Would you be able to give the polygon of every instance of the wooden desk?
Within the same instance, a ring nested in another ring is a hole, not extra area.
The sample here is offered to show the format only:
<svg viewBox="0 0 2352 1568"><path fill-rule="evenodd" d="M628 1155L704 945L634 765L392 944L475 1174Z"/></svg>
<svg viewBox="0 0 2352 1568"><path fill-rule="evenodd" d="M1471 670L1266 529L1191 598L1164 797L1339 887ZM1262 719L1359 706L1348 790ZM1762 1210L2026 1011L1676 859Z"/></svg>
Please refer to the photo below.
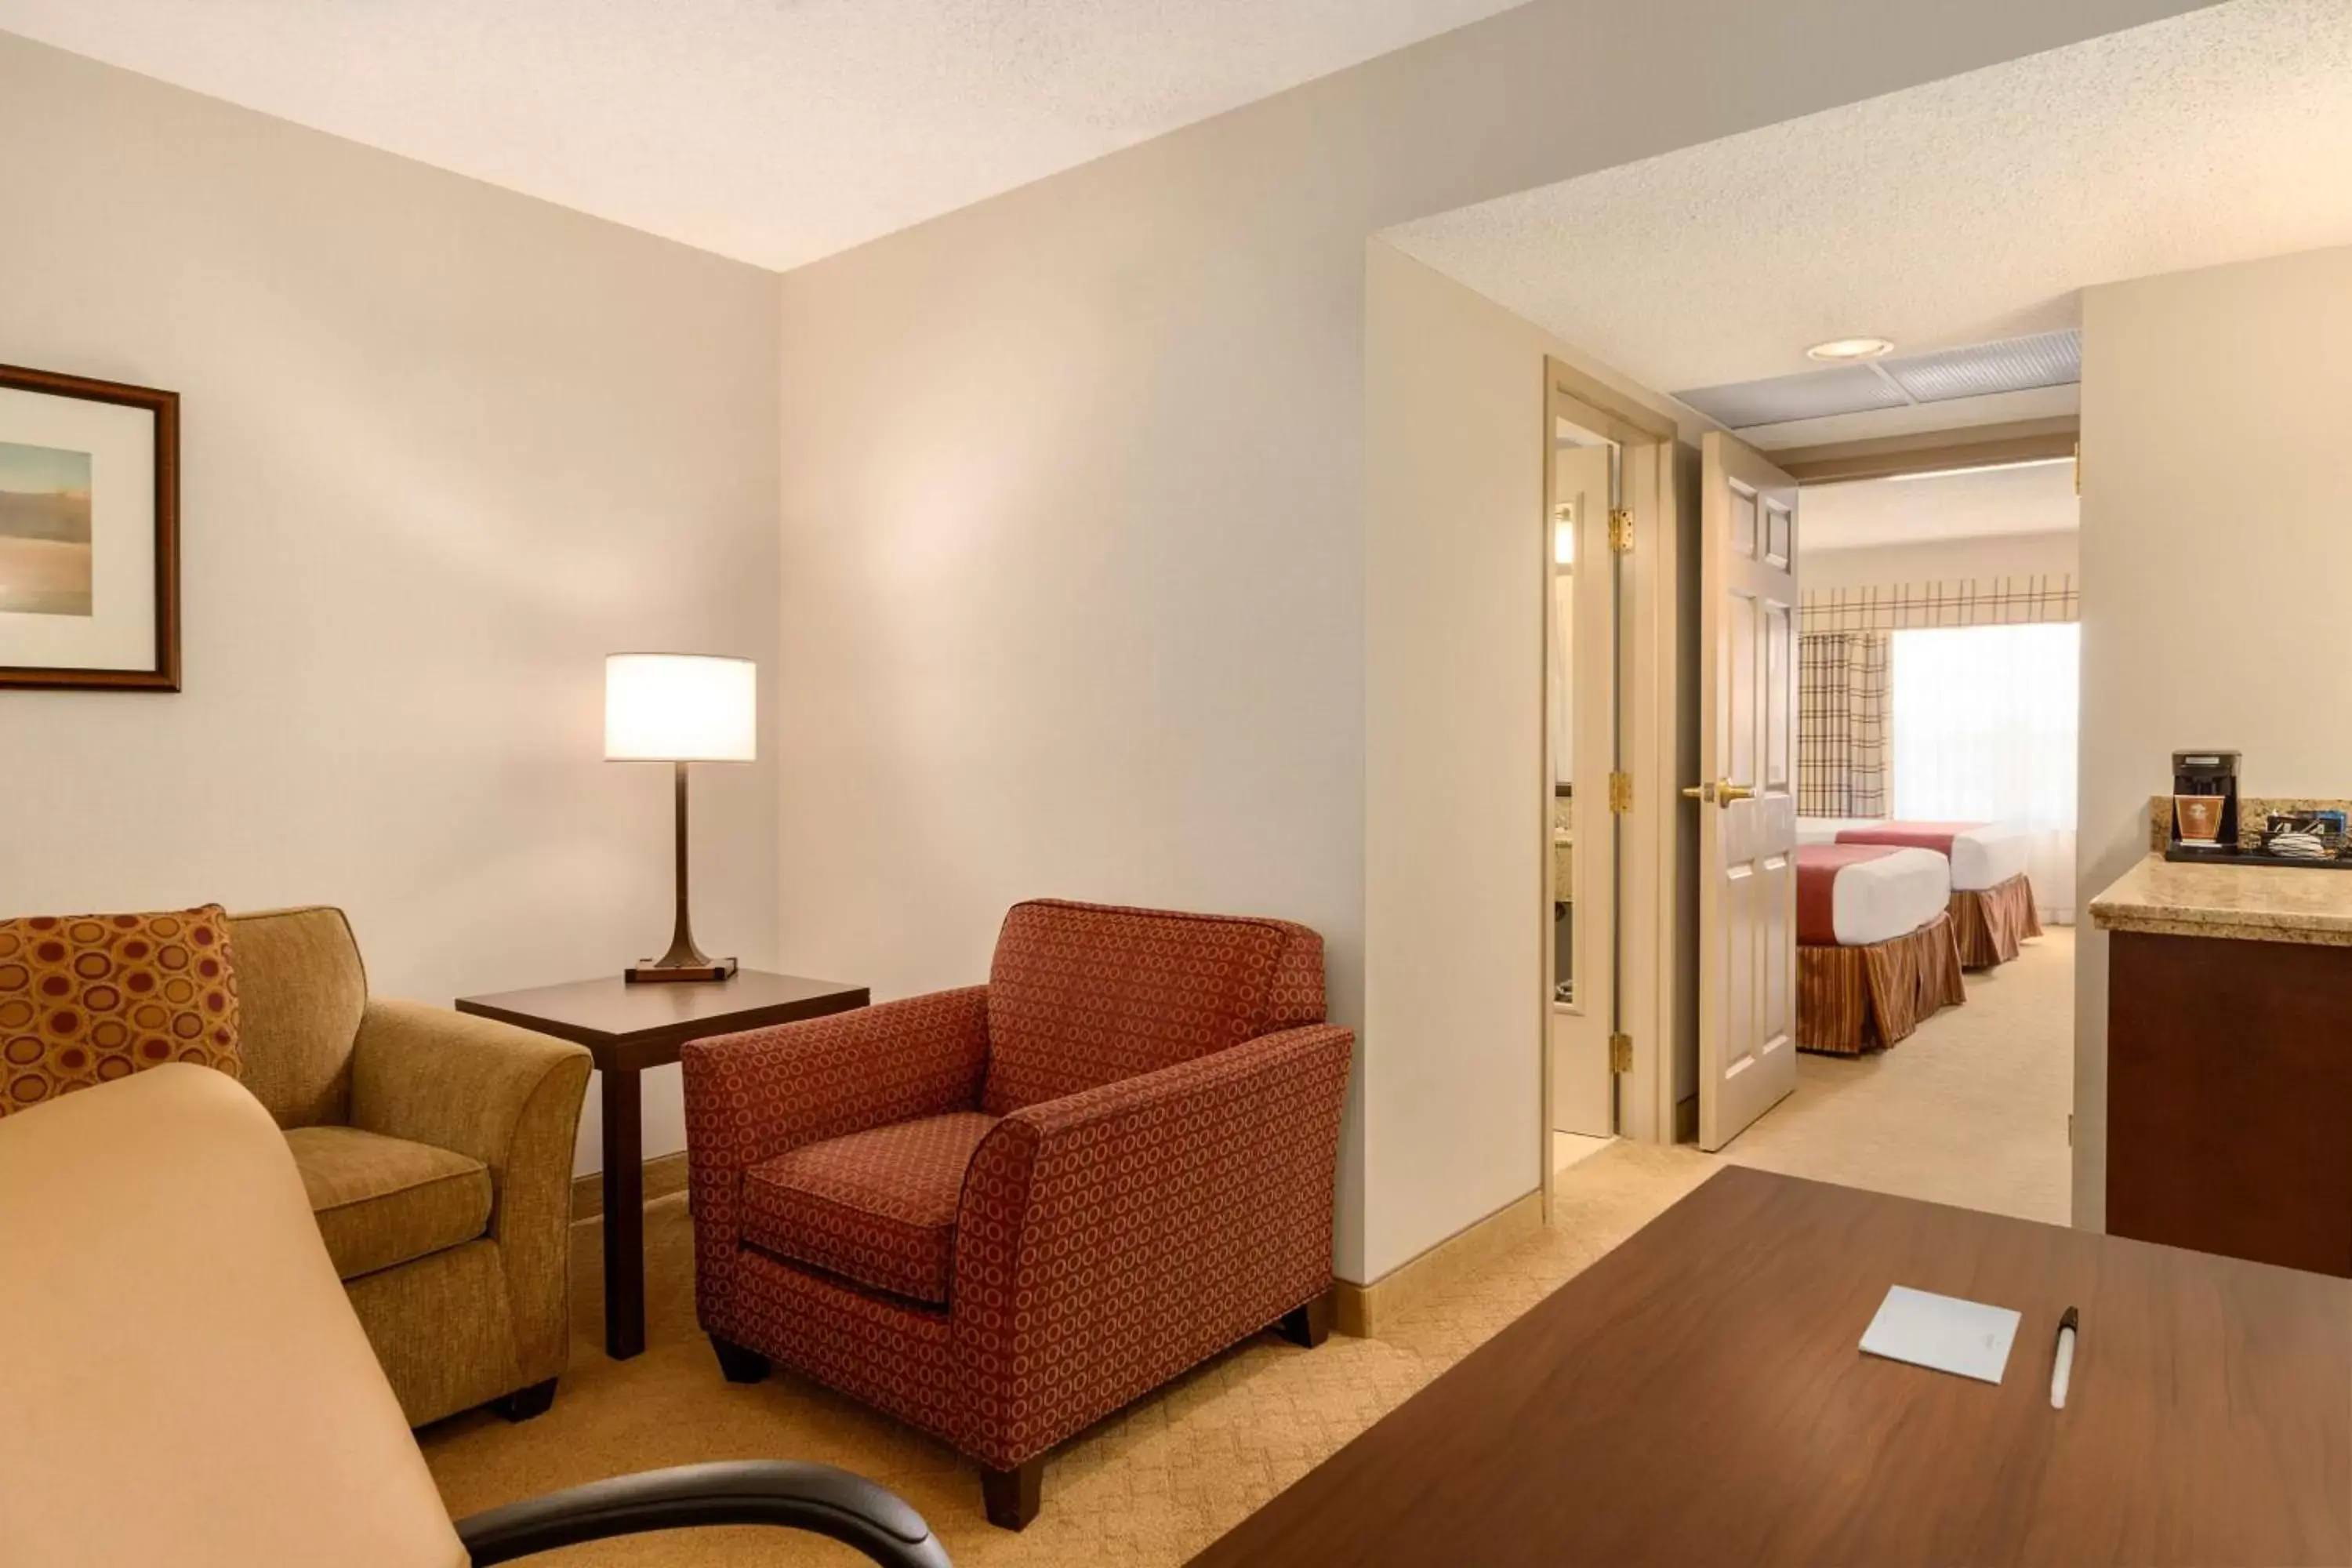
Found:
<svg viewBox="0 0 2352 1568"><path fill-rule="evenodd" d="M644 1350L643 1182L641 1071L677 1061L688 1040L821 1016L868 1005L866 987L747 970L724 982L628 984L618 973L594 980L459 999L456 1008L579 1043L592 1051L601 1081L606 1353L614 1359L630 1359Z"/></svg>
<svg viewBox="0 0 2352 1568"><path fill-rule="evenodd" d="M1349 1444L1195 1560L1198 1564L1514 1565L1803 1563L2341 1563L2352 1559L2352 1282L1729 1167ZM1860 1354L1856 1343L1891 1283L2014 1307L2024 1314L2002 1384L1994 1386ZM2051 1410L2047 1389L2056 1320L2068 1303L2081 1308L2082 1332L2068 1409Z"/></svg>

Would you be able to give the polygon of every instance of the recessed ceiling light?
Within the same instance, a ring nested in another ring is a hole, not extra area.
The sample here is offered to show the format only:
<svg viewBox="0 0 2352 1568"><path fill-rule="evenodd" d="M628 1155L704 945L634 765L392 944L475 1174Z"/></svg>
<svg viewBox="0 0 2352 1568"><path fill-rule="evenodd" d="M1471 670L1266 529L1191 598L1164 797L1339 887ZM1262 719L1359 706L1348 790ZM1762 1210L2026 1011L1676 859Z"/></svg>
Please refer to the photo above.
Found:
<svg viewBox="0 0 2352 1568"><path fill-rule="evenodd" d="M1895 346L1891 341L1875 337L1852 337L1832 340L1812 345L1806 350L1807 356L1817 361L1834 363L1848 363L1874 359L1890 353Z"/></svg>

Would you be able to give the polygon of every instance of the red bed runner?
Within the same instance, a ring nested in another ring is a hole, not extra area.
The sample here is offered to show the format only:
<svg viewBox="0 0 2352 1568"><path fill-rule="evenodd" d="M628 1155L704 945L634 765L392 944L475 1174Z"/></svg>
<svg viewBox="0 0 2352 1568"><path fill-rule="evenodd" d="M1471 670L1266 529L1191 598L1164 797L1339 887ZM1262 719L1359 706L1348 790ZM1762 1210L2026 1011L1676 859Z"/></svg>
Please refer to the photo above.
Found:
<svg viewBox="0 0 2352 1568"><path fill-rule="evenodd" d="M1799 846L1793 853L1797 875L1797 921L1800 944L1826 946L1838 944L1834 923L1834 889L1837 877L1847 867L1895 854L1896 847L1839 843L1835 844Z"/></svg>
<svg viewBox="0 0 2352 1568"><path fill-rule="evenodd" d="M1836 837L1839 845L1867 845L1928 849L1950 858L1954 840L1961 835L1989 825L1981 822L1889 822L1875 826L1841 829Z"/></svg>

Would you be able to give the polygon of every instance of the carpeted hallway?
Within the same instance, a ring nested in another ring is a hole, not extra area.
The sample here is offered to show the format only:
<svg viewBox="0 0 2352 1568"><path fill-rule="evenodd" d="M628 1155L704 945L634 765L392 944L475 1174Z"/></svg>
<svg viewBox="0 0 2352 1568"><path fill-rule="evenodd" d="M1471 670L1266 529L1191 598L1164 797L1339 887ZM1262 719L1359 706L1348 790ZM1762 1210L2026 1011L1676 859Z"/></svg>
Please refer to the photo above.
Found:
<svg viewBox="0 0 2352 1568"><path fill-rule="evenodd" d="M1067 1446L1048 1460L1045 1512L1021 1535L994 1531L982 1517L976 1473L949 1450L848 1401L782 1373L752 1388L726 1385L692 1320L690 1232L681 1197L647 1209L649 1350L625 1364L602 1355L598 1231L593 1221L574 1227L574 1345L572 1368L551 1413L519 1427L477 1413L427 1429L423 1444L453 1514L616 1473L705 1459L764 1456L824 1460L876 1479L908 1498L931 1521L959 1565L1179 1563L1706 1178L1718 1159L2063 1223L2066 1214L2065 1109L2070 1096L2072 932L2059 930L1995 974L1970 977L1969 1005L1941 1016L1886 1056L1853 1062L1805 1058L1801 1089L1716 1159L1687 1150L1612 1143L1559 1177L1555 1225L1440 1296L1415 1307L1381 1340L1335 1338L1310 1352L1262 1334ZM852 1564L864 1559L818 1538L730 1529L587 1545L545 1558L550 1563L679 1568L688 1565Z"/></svg>
<svg viewBox="0 0 2352 1568"><path fill-rule="evenodd" d="M2060 1225L2071 1224L2071 1160L2066 1124L2072 1100L2074 929L2057 926L2027 945L2014 963L1966 975L1967 1003L1927 1020L1911 1038L1883 1053L1853 1058L1800 1054L1800 1089L1722 1151L1720 1158L1752 1167Z"/></svg>

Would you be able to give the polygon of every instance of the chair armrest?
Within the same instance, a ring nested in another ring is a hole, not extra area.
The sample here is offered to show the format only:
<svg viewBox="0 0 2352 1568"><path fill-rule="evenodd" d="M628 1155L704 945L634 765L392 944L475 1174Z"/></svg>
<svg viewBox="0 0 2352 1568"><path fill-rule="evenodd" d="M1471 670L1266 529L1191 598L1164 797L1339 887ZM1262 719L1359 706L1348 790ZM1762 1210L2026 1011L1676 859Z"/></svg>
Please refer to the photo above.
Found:
<svg viewBox="0 0 2352 1568"><path fill-rule="evenodd" d="M1012 1112L983 1139L967 1174L959 1215L952 1310L969 1408L977 1414L967 1449L993 1466L1010 1468L1316 1296L1330 1285L1338 1141L1355 1037L1344 1027L1318 1025L1276 1032L1202 1058Z"/></svg>
<svg viewBox="0 0 2352 1568"><path fill-rule="evenodd" d="M987 1058L986 986L974 986L888 1002L824 1017L688 1043L681 1051L690 1199L697 1242L698 1300L709 1328L715 1304L726 1293L738 1234L741 1172L801 1145L905 1121L977 1107Z"/></svg>
<svg viewBox="0 0 2352 1568"><path fill-rule="evenodd" d="M896 1495L860 1477L824 1465L779 1461L738 1461L686 1466L610 1479L509 1505L459 1521L455 1528L475 1567L479 1568L583 1542L657 1531L712 1525L772 1525L828 1536L887 1568L950 1568L947 1553L919 1512Z"/></svg>
<svg viewBox="0 0 2352 1568"><path fill-rule="evenodd" d="M976 1107L987 1058L986 986L975 986L898 1000L814 1019L687 1043L681 1056L690 1163L737 1172L804 1144L901 1121Z"/></svg>
<svg viewBox="0 0 2352 1568"><path fill-rule="evenodd" d="M478 1159L491 1170L493 1199L489 1233L499 1247L514 1322L520 1368L532 1383L561 1371L568 1347L571 1185L576 1135L593 1058L584 1047L503 1023L407 1001L369 998L352 1052L351 1123L362 1130L441 1147Z"/></svg>

